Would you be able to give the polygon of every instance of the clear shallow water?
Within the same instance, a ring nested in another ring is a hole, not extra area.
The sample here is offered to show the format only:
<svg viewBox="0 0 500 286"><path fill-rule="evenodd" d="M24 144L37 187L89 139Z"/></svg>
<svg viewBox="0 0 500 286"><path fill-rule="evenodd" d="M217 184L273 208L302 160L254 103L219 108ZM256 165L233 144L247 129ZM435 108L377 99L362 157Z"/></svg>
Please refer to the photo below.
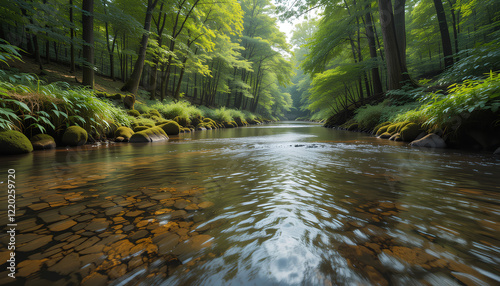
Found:
<svg viewBox="0 0 500 286"><path fill-rule="evenodd" d="M405 144L372 138L363 134L326 129L311 123L284 122L277 124L183 134L167 143L143 144L117 144L107 147L40 152L18 157L2 157L2 172L7 175L7 168L15 168L18 182L18 222L30 220L31 225L19 234L53 235L55 239L37 249L18 253L21 260L47 260L35 271L23 278L25 282L42 279L67 283L85 281L99 276L115 285L256 285L495 285L500 279L500 160L488 154L470 154L457 151L409 148ZM121 234L119 242L126 240L133 245L154 245L160 250L118 256L108 249L122 245L105 244L105 238ZM83 261L69 271L74 278L67 278L55 265L61 261L59 255L71 254ZM65 236L99 237L97 250L85 251L85 247L72 246ZM176 204L180 199L197 204L211 201L211 207L192 210ZM70 229L50 228L59 221L75 221ZM57 210L55 221L42 219L39 213ZM169 201L156 197L172 187ZM100 257L84 265L83 257L90 254ZM6 221L6 197L2 199L2 221ZM67 212L67 207L82 206L80 213ZM88 226L96 221L104 222L102 230ZM39 211L29 207L44 203L49 205ZM142 263L130 263L134 257L141 257ZM178 218L171 212L186 209ZM144 212L136 216L126 215L137 210ZM169 222L178 225L161 231ZM190 197L181 192L197 191ZM169 232L177 234L167 240ZM175 265L168 261L179 259Z"/></svg>

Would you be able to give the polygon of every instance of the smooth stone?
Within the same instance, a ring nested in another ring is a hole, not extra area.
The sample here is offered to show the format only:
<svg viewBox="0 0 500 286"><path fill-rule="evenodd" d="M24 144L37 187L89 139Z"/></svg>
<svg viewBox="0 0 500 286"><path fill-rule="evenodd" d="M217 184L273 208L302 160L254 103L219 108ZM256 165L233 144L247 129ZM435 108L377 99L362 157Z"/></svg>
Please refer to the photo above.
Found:
<svg viewBox="0 0 500 286"><path fill-rule="evenodd" d="M136 217L145 212L143 211L139 211L140 210L136 211L132 211L125 214L125 216L130 217Z"/></svg>
<svg viewBox="0 0 500 286"><path fill-rule="evenodd" d="M46 223L51 223L63 220L68 218L70 216L64 215L60 215L57 210L50 210L52 211L47 211L39 214L38 216Z"/></svg>
<svg viewBox="0 0 500 286"><path fill-rule="evenodd" d="M121 264L113 268L107 273L111 279L116 279L121 277L125 275L127 271L127 265L125 264Z"/></svg>
<svg viewBox="0 0 500 286"><path fill-rule="evenodd" d="M192 237L188 240L183 243L178 245L173 251L175 255L179 256L199 251L204 248L211 246L211 241L212 237L208 235L197 235Z"/></svg>
<svg viewBox="0 0 500 286"><path fill-rule="evenodd" d="M101 244L108 245L120 240L126 237L126 235L122 234L116 234L109 236L102 240L101 243Z"/></svg>
<svg viewBox="0 0 500 286"><path fill-rule="evenodd" d="M155 200L159 200L168 199L172 197L172 194L171 193L163 192L165 193L160 193L152 196L151 199Z"/></svg>
<svg viewBox="0 0 500 286"><path fill-rule="evenodd" d="M56 264L53 266L48 268L48 270L52 272L56 272L61 275L68 275L79 270L80 268L80 261L79 256L78 254L73 252L66 256Z"/></svg>
<svg viewBox="0 0 500 286"><path fill-rule="evenodd" d="M81 251L80 250L80 254L85 255L85 254L89 254L98 253L102 251L104 247L104 244L99 243L92 246Z"/></svg>
<svg viewBox="0 0 500 286"><path fill-rule="evenodd" d="M434 134L429 134L427 135L421 139L410 142L410 146L417 147L438 148L446 148L446 144L444 140L438 135Z"/></svg>
<svg viewBox="0 0 500 286"><path fill-rule="evenodd" d="M53 232L57 232L65 230L72 227L78 223L73 220L69 219L70 220L66 220L58 222L48 226L49 230Z"/></svg>
<svg viewBox="0 0 500 286"><path fill-rule="evenodd" d="M188 211L192 211L200 209L199 208L197 204L191 204L187 206L184 209Z"/></svg>
<svg viewBox="0 0 500 286"><path fill-rule="evenodd" d="M173 233L169 233L157 243L158 247L158 254L160 255L164 255L169 253L178 245L180 237L176 234Z"/></svg>
<svg viewBox="0 0 500 286"><path fill-rule="evenodd" d="M187 213L186 211L182 210L178 210L176 211L175 211L170 214L172 219L176 219L183 218Z"/></svg>
<svg viewBox="0 0 500 286"><path fill-rule="evenodd" d="M100 253L95 253L81 256L80 259L82 267L86 265L91 263L95 263L97 265L101 263L101 262L105 260L106 256L102 252Z"/></svg>
<svg viewBox="0 0 500 286"><path fill-rule="evenodd" d="M83 243L82 243L76 247L75 248L76 251L80 251L82 250L90 247L99 241L101 240L97 237L92 237L88 239Z"/></svg>
<svg viewBox="0 0 500 286"><path fill-rule="evenodd" d="M93 220L85 227L85 229L90 231L99 232L103 231L107 229L110 223L104 218L97 218Z"/></svg>
<svg viewBox="0 0 500 286"><path fill-rule="evenodd" d="M212 202L207 201L203 202L199 204L198 205L199 208L203 209L208 208L213 206L215 204Z"/></svg>
<svg viewBox="0 0 500 286"><path fill-rule="evenodd" d="M82 280L81 286L106 286L108 283L108 276L95 272L93 272L93 273L86 277Z"/></svg>
<svg viewBox="0 0 500 286"><path fill-rule="evenodd" d="M80 213L84 210L85 210L86 206L82 205L69 205L71 206L67 206L60 209L60 213L63 215L67 215L71 216L76 215Z"/></svg>
<svg viewBox="0 0 500 286"><path fill-rule="evenodd" d="M26 277L40 270L42 265L46 260L46 259L42 260L25 260L20 262L17 266L19 270L18 271L15 275L19 277Z"/></svg>
<svg viewBox="0 0 500 286"><path fill-rule="evenodd" d="M16 250L22 252L29 252L37 249L46 245L50 242L52 241L53 236L51 235L45 235L28 243L19 247L16 247Z"/></svg>
<svg viewBox="0 0 500 286"><path fill-rule="evenodd" d="M116 254L122 257L123 258L129 256L131 249L135 246L127 239L125 239L114 243L110 246L109 247L109 252L112 253Z"/></svg>
<svg viewBox="0 0 500 286"><path fill-rule="evenodd" d="M174 202L174 207L178 209L183 209L191 203L186 200L182 199L178 200L176 200L175 204Z"/></svg>
<svg viewBox="0 0 500 286"><path fill-rule="evenodd" d="M81 222L89 220L95 217L95 216L89 214L85 214L87 215L84 215L80 217L76 218L76 221Z"/></svg>
<svg viewBox="0 0 500 286"><path fill-rule="evenodd" d="M136 232L132 235L130 237L131 240L137 240L143 238L149 234L150 233L146 230L140 230Z"/></svg>
<svg viewBox="0 0 500 286"><path fill-rule="evenodd" d="M127 232L133 230L135 228L134 225L128 225L124 227L123 226L123 231Z"/></svg>
<svg viewBox="0 0 500 286"><path fill-rule="evenodd" d="M108 216L112 216L117 214L124 210L124 208L120 206L113 206L115 207L111 207L107 209L106 208L105 214Z"/></svg>
<svg viewBox="0 0 500 286"><path fill-rule="evenodd" d="M138 267L144 263L141 256L136 256L129 261L128 265L128 269L129 271L134 269Z"/></svg>

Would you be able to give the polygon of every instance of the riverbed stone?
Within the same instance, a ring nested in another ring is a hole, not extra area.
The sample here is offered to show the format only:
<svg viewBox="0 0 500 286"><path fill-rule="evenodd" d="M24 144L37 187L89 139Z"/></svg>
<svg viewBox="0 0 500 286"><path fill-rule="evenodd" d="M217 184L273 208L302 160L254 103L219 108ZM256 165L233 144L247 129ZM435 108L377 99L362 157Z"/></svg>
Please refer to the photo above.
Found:
<svg viewBox="0 0 500 286"><path fill-rule="evenodd" d="M47 259L43 259L41 260L25 260L20 262L17 266L19 270L16 274L16 277L26 277L40 270L43 264Z"/></svg>
<svg viewBox="0 0 500 286"><path fill-rule="evenodd" d="M75 205L66 206L61 208L59 211L62 215L66 215L73 216L78 214L82 212L86 207L83 205L79 204L75 204Z"/></svg>
<svg viewBox="0 0 500 286"><path fill-rule="evenodd" d="M91 231L97 232L101 232L107 229L110 223L109 221L108 221L104 218L94 218L85 228L86 230Z"/></svg>
<svg viewBox="0 0 500 286"><path fill-rule="evenodd" d="M68 218L70 216L65 215L61 215L57 210L51 210L39 214L38 216L46 223L51 223L63 220Z"/></svg>
<svg viewBox="0 0 500 286"><path fill-rule="evenodd" d="M121 264L113 268L107 273L110 279L116 279L121 277L125 275L127 271L127 265L125 264Z"/></svg>
<svg viewBox="0 0 500 286"><path fill-rule="evenodd" d="M212 237L209 235L197 235L192 237L188 240L183 243L179 244L172 252L176 255L180 256L186 254L199 251L204 248L211 246L212 242L211 243Z"/></svg>
<svg viewBox="0 0 500 286"><path fill-rule="evenodd" d="M108 284L108 276L101 274L97 272L93 272L82 280L81 286L104 286Z"/></svg>
<svg viewBox="0 0 500 286"><path fill-rule="evenodd" d="M28 252L33 251L42 247L46 245L52 241L53 235L44 235L24 245L17 247L16 248L17 251L24 252Z"/></svg>
<svg viewBox="0 0 500 286"><path fill-rule="evenodd" d="M158 254L160 255L164 255L169 253L178 245L180 237L176 234L172 233L169 233L164 237L157 243L158 247Z"/></svg>
<svg viewBox="0 0 500 286"><path fill-rule="evenodd" d="M88 139L88 135L86 130L81 127L77 126L71 126L66 129L66 130L63 135L62 140L63 145L76 146L82 145L86 143Z"/></svg>
<svg viewBox="0 0 500 286"><path fill-rule="evenodd" d="M199 204L198 205L199 208L204 209L208 208L213 206L215 204L212 202L207 201L203 202Z"/></svg>
<svg viewBox="0 0 500 286"><path fill-rule="evenodd" d="M48 268L49 271L59 273L57 274L64 275L68 275L79 270L80 266L79 254L73 252L66 256L56 264L53 266Z"/></svg>
<svg viewBox="0 0 500 286"><path fill-rule="evenodd" d="M48 227L50 231L55 232L62 231L72 227L78 223L73 220L69 219L68 219L49 225Z"/></svg>
<svg viewBox="0 0 500 286"><path fill-rule="evenodd" d="M424 137L418 140L412 141L409 146L417 147L438 148L446 148L446 144L444 140L439 136L435 134L429 134Z"/></svg>
<svg viewBox="0 0 500 286"><path fill-rule="evenodd" d="M131 211L126 213L124 216L129 217L136 217L143 213L144 213L144 211L138 210L134 211Z"/></svg>

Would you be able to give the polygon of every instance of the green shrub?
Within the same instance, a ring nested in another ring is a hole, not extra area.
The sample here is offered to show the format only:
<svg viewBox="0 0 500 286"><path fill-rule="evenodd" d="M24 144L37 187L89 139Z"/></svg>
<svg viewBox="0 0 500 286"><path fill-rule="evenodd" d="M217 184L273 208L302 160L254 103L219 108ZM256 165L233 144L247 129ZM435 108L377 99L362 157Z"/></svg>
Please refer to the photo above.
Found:
<svg viewBox="0 0 500 286"><path fill-rule="evenodd" d="M366 105L360 108L355 111L356 115L355 114L354 119L358 122L361 129L367 129L371 130L380 122L386 106L383 104L379 104L374 106L370 105Z"/></svg>
<svg viewBox="0 0 500 286"><path fill-rule="evenodd" d="M202 114L201 110L200 110L186 101L178 101L180 102L165 104L158 102L150 106L152 108L157 110L164 118L169 119L173 119L178 116L189 118L197 116L201 116Z"/></svg>

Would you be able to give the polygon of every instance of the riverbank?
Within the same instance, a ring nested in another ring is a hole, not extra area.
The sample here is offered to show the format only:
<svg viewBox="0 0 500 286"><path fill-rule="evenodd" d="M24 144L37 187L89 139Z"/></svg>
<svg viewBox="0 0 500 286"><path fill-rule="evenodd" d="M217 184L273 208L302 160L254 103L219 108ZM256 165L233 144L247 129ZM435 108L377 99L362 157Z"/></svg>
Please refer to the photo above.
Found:
<svg viewBox="0 0 500 286"><path fill-rule="evenodd" d="M113 141L137 143L167 140L169 136L190 132L224 128L235 128L272 121L250 112L224 108L213 108L193 105L187 101L159 100L151 100L145 91L139 91L137 95L112 92L117 89L116 83L109 80L99 80L100 84L96 85L99 90L90 90L74 84L78 81L77 74L74 78L75 82L71 83L71 77L65 81L54 81L66 76L56 69L44 71L45 79L53 82L49 83L32 74L20 73L16 68L31 66L17 64L12 71L0 70L0 92L2 99L0 106L0 153L5 155L27 153L34 150L70 146L78 146L89 143Z"/></svg>

